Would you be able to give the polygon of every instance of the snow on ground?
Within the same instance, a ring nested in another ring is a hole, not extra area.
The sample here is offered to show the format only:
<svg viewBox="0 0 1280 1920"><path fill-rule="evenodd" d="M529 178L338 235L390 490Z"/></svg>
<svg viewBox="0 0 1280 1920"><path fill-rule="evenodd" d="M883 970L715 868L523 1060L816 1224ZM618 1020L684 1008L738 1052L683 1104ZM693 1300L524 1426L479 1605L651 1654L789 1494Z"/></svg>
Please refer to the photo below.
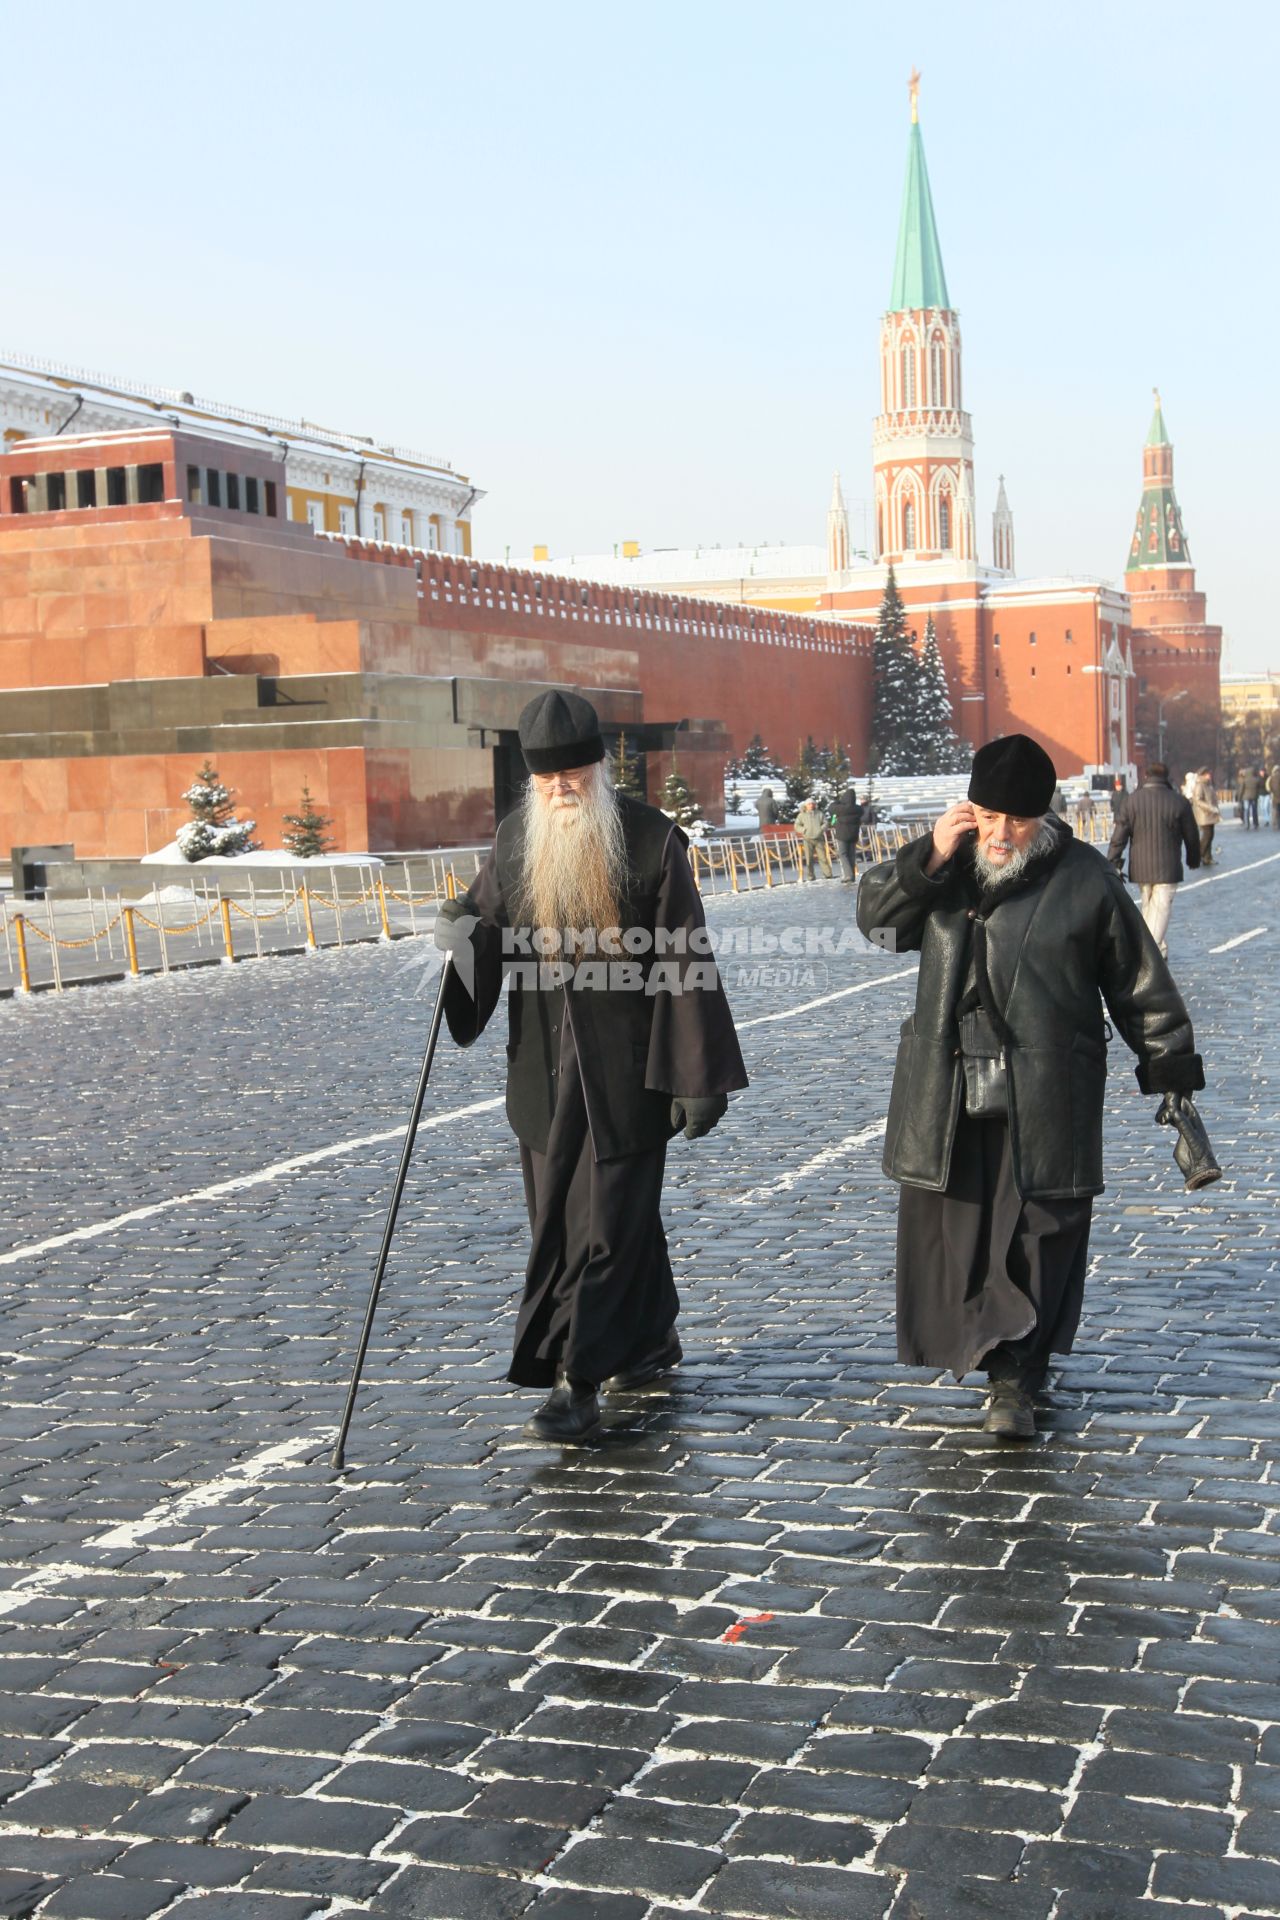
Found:
<svg viewBox="0 0 1280 1920"><path fill-rule="evenodd" d="M367 853L329 853L306 857L297 856L284 849L261 849L233 856L212 855L193 863L186 863L176 839L160 849L141 856L141 863L177 866L191 865L193 872L251 866L277 869L311 869L329 866L353 866L381 868L384 863L382 857Z"/></svg>

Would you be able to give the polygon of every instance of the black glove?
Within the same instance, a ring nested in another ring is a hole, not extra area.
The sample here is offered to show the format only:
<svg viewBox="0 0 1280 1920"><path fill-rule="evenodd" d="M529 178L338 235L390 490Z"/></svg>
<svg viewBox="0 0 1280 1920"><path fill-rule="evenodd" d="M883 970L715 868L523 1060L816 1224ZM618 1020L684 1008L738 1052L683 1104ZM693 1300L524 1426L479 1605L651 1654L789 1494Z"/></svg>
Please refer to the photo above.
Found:
<svg viewBox="0 0 1280 1920"><path fill-rule="evenodd" d="M721 1094L707 1097L677 1096L673 1099L670 1118L673 1131L679 1131L683 1127L686 1139L693 1140L706 1136L724 1115L728 1107L728 1097Z"/></svg>
<svg viewBox="0 0 1280 1920"><path fill-rule="evenodd" d="M451 899L446 898L440 905L434 925L434 943L440 950L456 954L470 944L471 929L476 923L476 916L470 913L463 899L459 898Z"/></svg>
<svg viewBox="0 0 1280 1920"><path fill-rule="evenodd" d="M1158 1124L1172 1125L1177 1131L1178 1137L1174 1149L1175 1161L1183 1175L1186 1188L1193 1191L1213 1183L1221 1177L1221 1170L1217 1162L1203 1121L1189 1095L1169 1092L1164 1095L1162 1104L1155 1117Z"/></svg>

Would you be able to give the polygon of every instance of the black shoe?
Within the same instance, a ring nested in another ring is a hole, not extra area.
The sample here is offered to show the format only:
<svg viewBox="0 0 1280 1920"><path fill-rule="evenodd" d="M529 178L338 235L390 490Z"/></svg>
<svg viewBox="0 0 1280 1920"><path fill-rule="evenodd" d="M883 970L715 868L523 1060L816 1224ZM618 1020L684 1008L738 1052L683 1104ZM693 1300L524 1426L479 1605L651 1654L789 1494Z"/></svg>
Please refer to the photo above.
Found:
<svg viewBox="0 0 1280 1920"><path fill-rule="evenodd" d="M679 1365L683 1357L681 1343L673 1328L660 1348L629 1367L607 1378L602 1384L602 1391L609 1393L635 1391Z"/></svg>
<svg viewBox="0 0 1280 1920"><path fill-rule="evenodd" d="M548 1398L527 1423L526 1431L537 1438L563 1443L571 1443L591 1437L600 1429L601 1415L596 1388L589 1384L574 1382L562 1374Z"/></svg>
<svg viewBox="0 0 1280 1920"><path fill-rule="evenodd" d="M1036 1437L1035 1396L1015 1379L995 1379L990 1385L984 1431L1005 1439L1032 1439Z"/></svg>

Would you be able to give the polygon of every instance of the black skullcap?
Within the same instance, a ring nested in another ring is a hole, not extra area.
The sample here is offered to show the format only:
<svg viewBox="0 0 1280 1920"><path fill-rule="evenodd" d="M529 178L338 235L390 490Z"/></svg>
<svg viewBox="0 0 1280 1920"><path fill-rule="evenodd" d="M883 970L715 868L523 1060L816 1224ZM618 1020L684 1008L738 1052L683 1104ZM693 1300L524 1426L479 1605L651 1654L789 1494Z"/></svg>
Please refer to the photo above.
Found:
<svg viewBox="0 0 1280 1920"><path fill-rule="evenodd" d="M1041 746L1024 734L1016 733L995 739L978 749L973 758L968 800L989 811L1030 818L1044 814L1049 808L1057 783L1057 776L1052 760Z"/></svg>
<svg viewBox="0 0 1280 1920"><path fill-rule="evenodd" d="M551 773L587 765L604 759L605 749L595 708L584 697L570 690L553 690L537 695L522 711L518 725L519 739L526 765L531 773Z"/></svg>

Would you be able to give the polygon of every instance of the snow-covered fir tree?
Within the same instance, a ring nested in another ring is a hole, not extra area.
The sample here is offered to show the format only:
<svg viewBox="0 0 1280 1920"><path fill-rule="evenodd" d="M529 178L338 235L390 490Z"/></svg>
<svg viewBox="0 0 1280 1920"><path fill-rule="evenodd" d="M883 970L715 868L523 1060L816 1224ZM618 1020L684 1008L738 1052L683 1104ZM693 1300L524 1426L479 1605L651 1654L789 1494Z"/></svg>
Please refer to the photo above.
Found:
<svg viewBox="0 0 1280 1920"><path fill-rule="evenodd" d="M644 780L636 754L630 749L625 732L620 732L613 768L615 790L642 801L646 799Z"/></svg>
<svg viewBox="0 0 1280 1920"><path fill-rule="evenodd" d="M890 566L881 604L873 648L873 707L868 771L887 776L916 773L914 742L918 719L919 663L907 631L905 608L898 589L894 569Z"/></svg>
<svg viewBox="0 0 1280 1920"><path fill-rule="evenodd" d="M232 803L231 791L222 783L216 770L206 760L192 785L181 795L191 808L193 819L179 828L176 838L180 852L187 861L194 862L216 855L238 855L256 850L258 845L252 837L256 821L237 821Z"/></svg>
<svg viewBox="0 0 1280 1920"><path fill-rule="evenodd" d="M758 731L752 738L740 761L733 768L733 773L747 779L758 779L780 774L782 771L765 745Z"/></svg>
<svg viewBox="0 0 1280 1920"><path fill-rule="evenodd" d="M664 783L662 809L687 832L700 828L705 829L705 821L695 795L679 769L673 751L671 769Z"/></svg>
<svg viewBox="0 0 1280 1920"><path fill-rule="evenodd" d="M949 773L968 769L971 757L955 732L953 707L938 644L934 619L931 613L927 620L923 648L918 657L918 705L917 740L918 763L911 771L923 773Z"/></svg>
<svg viewBox="0 0 1280 1920"><path fill-rule="evenodd" d="M779 822L786 824L794 823L802 802L815 792L815 781L806 766L802 752L801 758L784 772L784 793L776 801Z"/></svg>
<svg viewBox="0 0 1280 1920"><path fill-rule="evenodd" d="M332 817L323 815L316 809L306 781L303 781L299 813L284 816L285 831L283 841L285 848L296 857L309 858L323 854L333 846L333 841L324 830L332 824Z"/></svg>

